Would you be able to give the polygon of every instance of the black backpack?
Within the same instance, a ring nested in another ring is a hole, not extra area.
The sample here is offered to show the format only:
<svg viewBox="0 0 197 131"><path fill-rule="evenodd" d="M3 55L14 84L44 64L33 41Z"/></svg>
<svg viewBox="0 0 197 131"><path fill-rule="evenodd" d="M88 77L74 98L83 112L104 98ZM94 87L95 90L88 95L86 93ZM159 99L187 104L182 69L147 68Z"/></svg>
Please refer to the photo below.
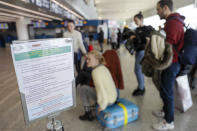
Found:
<svg viewBox="0 0 197 131"><path fill-rule="evenodd" d="M179 21L185 26L186 30L184 34L184 43L183 47L179 52L176 46L173 46L176 51L178 54L179 58L179 62L183 65L195 65L197 62L197 30L190 28L186 27L184 22L180 17L174 16L169 19L175 19Z"/></svg>

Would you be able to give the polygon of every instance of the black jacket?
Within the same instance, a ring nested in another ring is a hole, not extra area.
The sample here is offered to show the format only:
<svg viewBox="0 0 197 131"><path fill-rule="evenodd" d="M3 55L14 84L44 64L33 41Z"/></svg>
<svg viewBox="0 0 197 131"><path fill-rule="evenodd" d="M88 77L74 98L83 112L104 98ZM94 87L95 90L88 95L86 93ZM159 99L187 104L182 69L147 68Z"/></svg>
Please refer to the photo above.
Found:
<svg viewBox="0 0 197 131"><path fill-rule="evenodd" d="M146 39L146 37L150 37L151 36L151 32L155 30L154 29L152 26L142 26L144 27L140 27L136 28L135 34L136 32L136 38L134 40L134 47L136 51L140 51L145 49Z"/></svg>
<svg viewBox="0 0 197 131"><path fill-rule="evenodd" d="M103 43L104 41L104 34L102 30L101 30L98 35L98 39L99 43Z"/></svg>

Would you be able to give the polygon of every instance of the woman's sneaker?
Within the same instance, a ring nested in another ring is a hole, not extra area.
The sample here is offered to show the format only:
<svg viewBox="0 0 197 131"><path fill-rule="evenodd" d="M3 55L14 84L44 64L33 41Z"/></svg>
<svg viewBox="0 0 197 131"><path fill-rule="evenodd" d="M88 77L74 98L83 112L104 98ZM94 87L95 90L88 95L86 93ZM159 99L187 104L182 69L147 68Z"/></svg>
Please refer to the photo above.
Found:
<svg viewBox="0 0 197 131"><path fill-rule="evenodd" d="M145 91L145 88L141 90L142 89L137 88L137 90L136 88L132 94L134 96L144 95Z"/></svg>
<svg viewBox="0 0 197 131"><path fill-rule="evenodd" d="M159 118L163 118L165 114L163 110L159 110L161 111L153 111L152 113L154 116Z"/></svg>
<svg viewBox="0 0 197 131"><path fill-rule="evenodd" d="M174 129L174 122L168 123L164 120L163 121L159 122L161 123L153 124L153 129L161 131L164 130Z"/></svg>

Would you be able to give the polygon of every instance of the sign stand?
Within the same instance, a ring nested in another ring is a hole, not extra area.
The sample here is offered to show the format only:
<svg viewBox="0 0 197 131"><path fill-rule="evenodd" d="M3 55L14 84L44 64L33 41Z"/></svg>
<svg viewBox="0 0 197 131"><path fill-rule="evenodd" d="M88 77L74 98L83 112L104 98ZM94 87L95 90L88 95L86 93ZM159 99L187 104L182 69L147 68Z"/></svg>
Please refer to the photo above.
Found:
<svg viewBox="0 0 197 131"><path fill-rule="evenodd" d="M52 119L48 122L47 127L47 131L64 131L63 125L61 121L59 120L55 120L55 116L56 118L60 113L56 114L54 114L50 116L47 117L50 119Z"/></svg>

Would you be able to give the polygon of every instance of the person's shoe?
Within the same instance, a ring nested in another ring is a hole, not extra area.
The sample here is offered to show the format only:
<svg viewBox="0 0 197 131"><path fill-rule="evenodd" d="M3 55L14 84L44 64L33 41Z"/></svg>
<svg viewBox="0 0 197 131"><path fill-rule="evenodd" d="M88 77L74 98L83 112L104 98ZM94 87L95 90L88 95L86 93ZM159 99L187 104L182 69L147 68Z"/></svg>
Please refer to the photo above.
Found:
<svg viewBox="0 0 197 131"><path fill-rule="evenodd" d="M163 110L159 110L161 111L153 111L152 113L154 116L159 118L163 118L165 114Z"/></svg>
<svg viewBox="0 0 197 131"><path fill-rule="evenodd" d="M79 116L80 121L81 120L85 120L92 121L94 118L90 110L89 112L85 112L85 114L81 116Z"/></svg>
<svg viewBox="0 0 197 131"><path fill-rule="evenodd" d="M94 104L90 106L91 111L97 110L96 109L96 107L97 103Z"/></svg>
<svg viewBox="0 0 197 131"><path fill-rule="evenodd" d="M164 120L163 121L159 122L161 123L153 124L153 129L161 131L161 130L165 130L174 129L174 122L168 123Z"/></svg>
<svg viewBox="0 0 197 131"><path fill-rule="evenodd" d="M145 91L145 89L142 90L138 88L137 89L136 88L132 94L134 96L144 95Z"/></svg>

